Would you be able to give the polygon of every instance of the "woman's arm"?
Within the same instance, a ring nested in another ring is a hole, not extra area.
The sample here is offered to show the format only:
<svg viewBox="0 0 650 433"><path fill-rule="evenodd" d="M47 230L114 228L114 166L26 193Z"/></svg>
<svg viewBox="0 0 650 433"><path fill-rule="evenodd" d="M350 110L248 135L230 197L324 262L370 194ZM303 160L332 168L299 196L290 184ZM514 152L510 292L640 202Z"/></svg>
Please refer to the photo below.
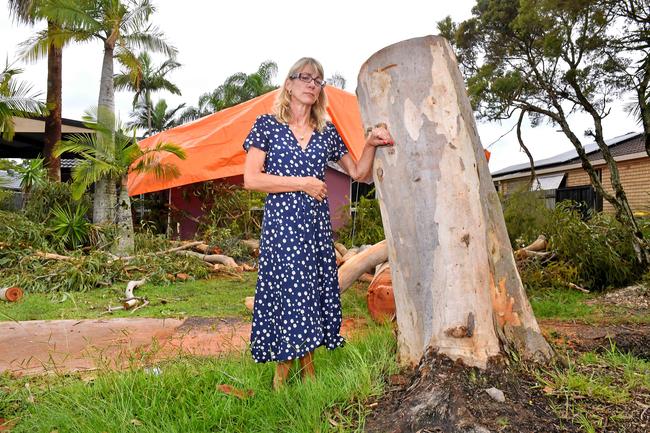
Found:
<svg viewBox="0 0 650 433"><path fill-rule="evenodd" d="M394 141L386 128L382 127L374 127L367 136L361 157L356 163L348 152L340 159L339 163L346 172L356 181L365 182L372 178L372 169L376 147L386 145L394 145Z"/></svg>
<svg viewBox="0 0 650 433"><path fill-rule="evenodd" d="M247 153L244 170L244 188L246 189L270 193L293 192L303 191L321 202L327 194L326 184L315 177L300 177L271 175L263 172L266 153L260 149L252 146Z"/></svg>

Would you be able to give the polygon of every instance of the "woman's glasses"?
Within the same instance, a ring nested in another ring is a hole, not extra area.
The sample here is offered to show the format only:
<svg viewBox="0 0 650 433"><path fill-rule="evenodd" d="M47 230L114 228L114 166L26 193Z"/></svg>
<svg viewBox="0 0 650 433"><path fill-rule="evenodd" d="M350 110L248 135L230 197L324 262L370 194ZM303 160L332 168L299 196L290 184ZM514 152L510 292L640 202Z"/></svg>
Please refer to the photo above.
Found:
<svg viewBox="0 0 650 433"><path fill-rule="evenodd" d="M316 77L312 77L310 74L302 73L295 73L297 74L293 74L288 78L292 79L296 79L296 78L306 83L310 83L313 80L314 84L320 87L324 87L327 83L325 81L321 79Z"/></svg>

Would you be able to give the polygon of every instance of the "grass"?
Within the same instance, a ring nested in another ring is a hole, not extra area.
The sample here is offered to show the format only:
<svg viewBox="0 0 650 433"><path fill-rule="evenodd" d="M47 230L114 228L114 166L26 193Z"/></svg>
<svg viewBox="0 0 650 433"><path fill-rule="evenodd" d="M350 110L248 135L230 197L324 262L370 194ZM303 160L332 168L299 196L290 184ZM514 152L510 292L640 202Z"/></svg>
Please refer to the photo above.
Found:
<svg viewBox="0 0 650 433"><path fill-rule="evenodd" d="M602 295L602 292L592 293L585 293L571 289L564 289L548 288L528 291L527 294L534 312L537 319L578 321L593 324L606 323L610 324L627 323L650 323L650 315L646 314L631 312L629 308L598 304L591 305L587 303Z"/></svg>
<svg viewBox="0 0 650 433"><path fill-rule="evenodd" d="M119 305L119 299L123 297L126 284L74 293L27 293L19 302L13 303L0 302L0 321L17 320L90 319L114 317L144 317L167 318L200 317L250 317L250 312L244 307L244 298L254 295L257 274L251 272L241 273L241 278L223 276L207 280L190 281L165 285L146 284L136 289L134 294L147 298L150 303L147 307L138 310L133 313L126 311L117 311L110 314L105 314L107 307ZM365 299L366 283L357 283L344 293L341 301L345 317L368 317Z"/></svg>
<svg viewBox="0 0 650 433"><path fill-rule="evenodd" d="M625 431L629 426L638 421L643 408L647 407L650 390L650 362L620 351L613 344L610 349L602 353L588 352L580 355L565 368L556 368L538 371L537 377L546 394L556 397L556 405L555 410L560 417L570 420L581 427L584 432L602 431L604 426L609 426L608 431Z"/></svg>
<svg viewBox="0 0 650 433"><path fill-rule="evenodd" d="M373 326L363 336L352 340L344 348L331 351L320 348L316 353L317 379L303 384L295 373L287 386L278 393L270 390L274 364L255 364L248 353L219 359L186 358L158 365L159 370L139 369L122 372L102 371L93 376L66 376L12 379L0 375L0 416L18 422L11 432L49 433L53 432L154 432L158 433L189 432L339 432L362 431L367 410L365 403L370 397L382 394L384 376L398 371L395 359L395 341L390 328ZM252 390L253 396L243 399L219 392L216 387L221 384L228 384L243 390Z"/></svg>

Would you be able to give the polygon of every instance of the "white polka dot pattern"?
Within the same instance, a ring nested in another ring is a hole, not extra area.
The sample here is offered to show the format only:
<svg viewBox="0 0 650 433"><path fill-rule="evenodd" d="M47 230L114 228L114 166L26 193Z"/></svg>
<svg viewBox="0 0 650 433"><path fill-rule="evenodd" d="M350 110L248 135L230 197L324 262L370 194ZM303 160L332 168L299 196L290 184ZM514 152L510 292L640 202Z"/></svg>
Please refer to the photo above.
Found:
<svg viewBox="0 0 650 433"><path fill-rule="evenodd" d="M268 193L265 203L260 245L259 270L256 288L251 339L252 356L256 362L283 361L301 357L322 345L332 350L344 344L344 339L340 336L341 312L338 278L327 199L320 202L303 192ZM330 123L322 133L314 131L304 151L286 124L279 123L272 114L258 117L243 146L247 152L252 145L266 152L264 171L269 174L281 176L313 176L323 180L327 161L338 161L348 151L334 125Z"/></svg>

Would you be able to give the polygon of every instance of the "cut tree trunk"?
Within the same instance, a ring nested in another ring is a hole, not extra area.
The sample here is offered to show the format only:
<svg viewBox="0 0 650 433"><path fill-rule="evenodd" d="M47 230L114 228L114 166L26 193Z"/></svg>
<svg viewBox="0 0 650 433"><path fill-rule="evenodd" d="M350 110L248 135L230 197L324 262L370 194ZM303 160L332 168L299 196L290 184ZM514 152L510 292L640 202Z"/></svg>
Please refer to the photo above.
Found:
<svg viewBox="0 0 650 433"><path fill-rule="evenodd" d="M500 204L477 133L472 111L452 49L444 38L430 36L397 43L376 53L362 66L358 79L357 94L365 127L385 123L395 139L395 146L377 148L373 170L387 242L397 314L400 363L414 365L419 362L428 348L469 365L485 368L490 357L517 350L522 358L543 362L553 357L552 350L541 334L517 271Z"/></svg>

